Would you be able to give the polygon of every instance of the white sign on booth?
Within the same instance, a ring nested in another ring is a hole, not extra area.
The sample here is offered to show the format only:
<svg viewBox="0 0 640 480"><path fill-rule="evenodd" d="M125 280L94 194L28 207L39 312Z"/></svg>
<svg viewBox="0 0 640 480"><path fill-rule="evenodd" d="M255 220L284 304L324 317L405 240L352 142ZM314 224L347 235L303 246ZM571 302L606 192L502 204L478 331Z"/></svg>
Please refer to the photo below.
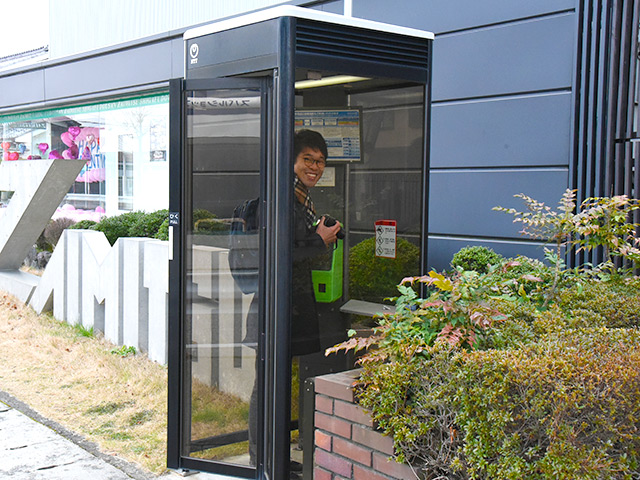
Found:
<svg viewBox="0 0 640 480"><path fill-rule="evenodd" d="M375 248L375 255L378 257L396 259L397 228L397 222L394 220L377 220L375 224L376 241Z"/></svg>

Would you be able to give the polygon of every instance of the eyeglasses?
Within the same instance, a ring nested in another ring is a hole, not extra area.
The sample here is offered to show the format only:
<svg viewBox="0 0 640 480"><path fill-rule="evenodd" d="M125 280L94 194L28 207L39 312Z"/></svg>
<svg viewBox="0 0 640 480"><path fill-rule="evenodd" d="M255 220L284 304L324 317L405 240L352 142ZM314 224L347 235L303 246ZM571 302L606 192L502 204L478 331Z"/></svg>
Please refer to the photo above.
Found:
<svg viewBox="0 0 640 480"><path fill-rule="evenodd" d="M303 159L305 164L307 167L311 167L315 164L316 165L320 168L325 168L326 166L326 161L323 159L316 160L308 157L304 157Z"/></svg>

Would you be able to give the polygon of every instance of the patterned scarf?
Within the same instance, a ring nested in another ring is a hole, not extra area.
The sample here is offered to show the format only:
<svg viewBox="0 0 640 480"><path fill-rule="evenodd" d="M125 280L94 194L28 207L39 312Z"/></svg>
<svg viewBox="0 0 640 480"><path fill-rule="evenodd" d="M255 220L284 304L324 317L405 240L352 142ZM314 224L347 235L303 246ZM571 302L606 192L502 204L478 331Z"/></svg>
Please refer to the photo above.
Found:
<svg viewBox="0 0 640 480"><path fill-rule="evenodd" d="M313 203L310 197L308 188L302 183L295 174L294 183L294 192L297 199L303 206L305 223L309 230L313 229L314 225L316 221L316 215Z"/></svg>

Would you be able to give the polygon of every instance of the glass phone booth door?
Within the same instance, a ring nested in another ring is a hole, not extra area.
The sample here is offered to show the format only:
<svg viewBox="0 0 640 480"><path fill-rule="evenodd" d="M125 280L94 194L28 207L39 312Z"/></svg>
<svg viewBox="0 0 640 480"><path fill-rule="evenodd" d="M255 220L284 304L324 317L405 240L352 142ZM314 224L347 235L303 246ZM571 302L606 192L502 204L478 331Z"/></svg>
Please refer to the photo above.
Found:
<svg viewBox="0 0 640 480"><path fill-rule="evenodd" d="M187 81L182 95L183 143L181 230L181 301L180 390L177 396L180 407L179 445L182 467L213 471L246 478L256 478L255 462L257 443L255 436L258 423L258 388L261 352L259 319L261 230L259 200L262 196L264 156L263 115L266 97L264 80L227 79L210 81ZM232 251L243 258L233 258ZM231 265L241 266L231 271Z"/></svg>
<svg viewBox="0 0 640 480"><path fill-rule="evenodd" d="M373 317L379 313L393 313L393 303L388 298L397 295L396 285L404 277L425 273L428 124L428 89L421 83L383 77L349 77L346 81L335 72L297 68L294 88L280 93L291 97L291 117L294 119L284 133L267 133L267 125L273 125L270 77L186 81L183 102L183 170L174 173L181 176L180 325L171 335L179 338L180 385L169 410L177 411L182 418L170 431L179 432L180 467L232 475L240 478L267 478L269 472L291 472L290 478L312 480L314 466L314 377L354 367L353 358L325 355L325 349L347 338L348 330L368 331L376 323ZM296 237L299 226L307 224L307 229L315 229L315 221L331 216L343 224L341 241L324 247L321 255L307 255L310 245ZM315 146L297 151L298 133L309 129L323 136L327 158L320 158ZM276 173L266 168L279 166L280 179L290 173L291 179L280 183L278 202L287 197L293 204L279 209L274 208ZM313 228L296 187L299 178L313 203ZM274 297L291 301L291 315L272 313ZM291 238L274 241L272 235L278 226L292 220ZM298 348L298 334L313 335L313 347ZM269 329L290 325L290 338ZM273 261L273 251L286 252L290 260ZM302 293L301 286L308 282L313 291ZM286 291L286 275L290 275L291 291Z"/></svg>

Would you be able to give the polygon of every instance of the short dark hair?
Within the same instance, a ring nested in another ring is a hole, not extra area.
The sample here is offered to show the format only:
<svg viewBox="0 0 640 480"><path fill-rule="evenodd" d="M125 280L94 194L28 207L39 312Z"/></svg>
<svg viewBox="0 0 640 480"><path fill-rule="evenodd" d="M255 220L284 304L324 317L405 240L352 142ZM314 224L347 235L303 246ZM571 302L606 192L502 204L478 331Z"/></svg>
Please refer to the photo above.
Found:
<svg viewBox="0 0 640 480"><path fill-rule="evenodd" d="M293 157L294 161L305 147L315 150L320 151L326 160L328 157L328 152L326 143L321 134L316 131L303 129L296 132L294 138L294 153Z"/></svg>

